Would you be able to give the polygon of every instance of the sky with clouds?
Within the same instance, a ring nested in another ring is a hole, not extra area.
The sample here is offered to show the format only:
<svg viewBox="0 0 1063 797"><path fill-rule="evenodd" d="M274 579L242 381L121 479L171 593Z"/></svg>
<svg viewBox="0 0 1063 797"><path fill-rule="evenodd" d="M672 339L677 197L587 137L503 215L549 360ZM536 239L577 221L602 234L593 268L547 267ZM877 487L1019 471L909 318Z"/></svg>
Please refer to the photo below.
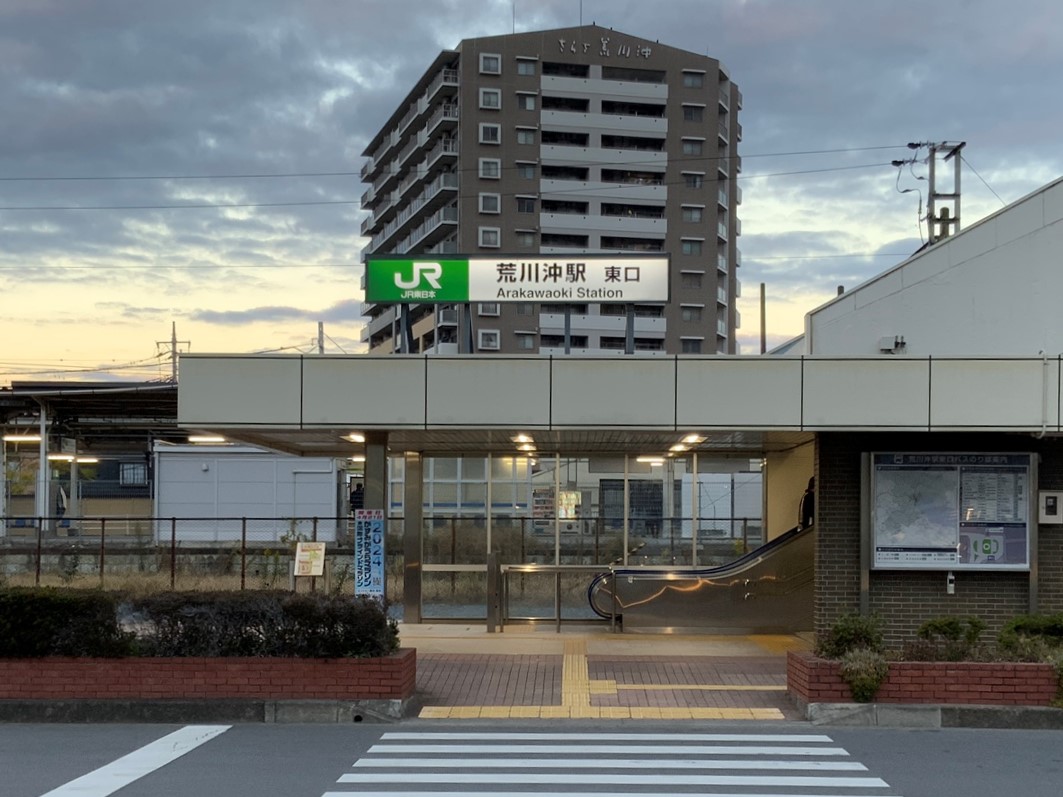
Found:
<svg viewBox="0 0 1063 797"><path fill-rule="evenodd" d="M1062 126L1063 16L1056 0L656 0L212 0L0 0L0 381L114 376L143 379L166 377L172 323L183 351L316 351L318 323L324 323L326 352L360 352L361 151L438 52L475 36L593 23L721 59L742 91L741 342L746 353L759 351L759 283L766 283L769 346L800 333L806 311L905 258L926 238L918 213L926 195L925 164L896 169L889 162L910 157L909 141L964 141L963 220L965 227L1063 174Z"/></svg>

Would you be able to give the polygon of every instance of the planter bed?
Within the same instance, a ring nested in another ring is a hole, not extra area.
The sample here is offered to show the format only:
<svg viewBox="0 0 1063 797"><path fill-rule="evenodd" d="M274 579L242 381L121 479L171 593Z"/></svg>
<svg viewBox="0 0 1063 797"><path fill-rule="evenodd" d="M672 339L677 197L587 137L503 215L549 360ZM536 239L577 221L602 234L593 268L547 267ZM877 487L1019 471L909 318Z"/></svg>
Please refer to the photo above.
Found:
<svg viewBox="0 0 1063 797"><path fill-rule="evenodd" d="M286 658L76 658L0 659L0 700L160 700L171 699L198 700L257 700L408 701L414 694L416 678L416 649L404 648L389 656L374 658L316 659Z"/></svg>
<svg viewBox="0 0 1063 797"><path fill-rule="evenodd" d="M1007 662L890 662L888 675L875 696L874 703L1021 706L1049 706L1056 697L1059 688L1055 670L1050 664ZM849 685L840 677L840 662L819 658L809 652L791 652L787 656L787 686L789 694L800 704L853 702Z"/></svg>

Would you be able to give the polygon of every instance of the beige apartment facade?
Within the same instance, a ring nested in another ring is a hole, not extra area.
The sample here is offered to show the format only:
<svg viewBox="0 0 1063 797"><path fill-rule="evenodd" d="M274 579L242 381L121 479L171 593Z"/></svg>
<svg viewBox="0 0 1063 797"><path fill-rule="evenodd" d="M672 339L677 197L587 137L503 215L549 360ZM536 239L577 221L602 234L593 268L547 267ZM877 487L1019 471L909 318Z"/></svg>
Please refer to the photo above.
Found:
<svg viewBox="0 0 1063 797"><path fill-rule="evenodd" d="M363 234L370 240L362 255L453 254L552 258L581 253L666 254L670 257L669 302L641 304L474 303L469 305L364 305L364 340L370 353L463 354L735 354L740 224L737 218L741 95L718 60L591 24L580 27L463 40L457 48L440 53L366 148Z"/></svg>

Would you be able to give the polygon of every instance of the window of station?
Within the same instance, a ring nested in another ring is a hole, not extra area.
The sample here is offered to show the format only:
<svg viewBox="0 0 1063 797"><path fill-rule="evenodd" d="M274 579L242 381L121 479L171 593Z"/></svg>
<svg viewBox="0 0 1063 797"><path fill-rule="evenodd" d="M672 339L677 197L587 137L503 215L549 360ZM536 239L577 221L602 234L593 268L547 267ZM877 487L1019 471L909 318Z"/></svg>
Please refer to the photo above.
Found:
<svg viewBox="0 0 1063 797"><path fill-rule="evenodd" d="M704 106L698 105L683 105L683 117L685 121L696 122L703 122L705 109Z"/></svg>
<svg viewBox="0 0 1063 797"><path fill-rule="evenodd" d="M542 209L544 213L570 214L587 215L589 208L589 203L585 202L565 200L543 200L542 205Z"/></svg>
<svg viewBox="0 0 1063 797"><path fill-rule="evenodd" d="M589 169L585 167L567 166L543 165L541 171L543 179L587 181L589 176Z"/></svg>
<svg viewBox="0 0 1063 797"><path fill-rule="evenodd" d="M518 57L516 65L517 74L521 76L534 76L536 73L536 61L533 59Z"/></svg>
<svg viewBox="0 0 1063 797"><path fill-rule="evenodd" d="M664 173L619 169L608 169L602 168L602 182L613 183L647 185L663 185Z"/></svg>
<svg viewBox="0 0 1063 797"><path fill-rule="evenodd" d="M602 114L649 117L662 118L667 114L665 105L642 103L602 100Z"/></svg>
<svg viewBox="0 0 1063 797"><path fill-rule="evenodd" d="M661 138L654 138L620 135L602 134L602 148L643 151L664 151L665 140Z"/></svg>
<svg viewBox="0 0 1063 797"><path fill-rule="evenodd" d="M579 133L542 130L542 145L554 145L580 147L586 147L589 143L589 134L585 133Z"/></svg>
<svg viewBox="0 0 1063 797"><path fill-rule="evenodd" d="M666 82L666 72L662 70L651 70L627 67L602 66L602 76L603 80L662 84Z"/></svg>
<svg viewBox="0 0 1063 797"><path fill-rule="evenodd" d="M623 203L603 203L601 207L601 216L642 218L657 219L664 218L664 208L657 206L638 205Z"/></svg>
<svg viewBox="0 0 1063 797"><path fill-rule="evenodd" d="M585 235L566 234L558 233L541 233L541 246L544 248L552 247L561 248L575 248L582 249L588 247L589 236Z"/></svg>
<svg viewBox="0 0 1063 797"><path fill-rule="evenodd" d="M601 241L601 248L608 250L650 252L656 252L663 251L663 241L650 239L637 238L622 236L602 236Z"/></svg>
<svg viewBox="0 0 1063 797"><path fill-rule="evenodd" d="M555 62L543 62L542 67L542 74L545 76L553 76L587 78L590 73L590 67L586 64L578 64Z"/></svg>
<svg viewBox="0 0 1063 797"><path fill-rule="evenodd" d="M584 112L589 112L589 99L585 98L579 98L559 97L544 95L541 100L542 108L545 111Z"/></svg>

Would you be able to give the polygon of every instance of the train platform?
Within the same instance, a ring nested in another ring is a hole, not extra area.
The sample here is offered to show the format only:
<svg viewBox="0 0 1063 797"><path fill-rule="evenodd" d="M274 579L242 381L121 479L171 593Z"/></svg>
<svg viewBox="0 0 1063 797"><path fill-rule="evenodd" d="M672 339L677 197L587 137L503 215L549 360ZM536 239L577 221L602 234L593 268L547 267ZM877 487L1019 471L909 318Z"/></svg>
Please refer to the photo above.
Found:
<svg viewBox="0 0 1063 797"><path fill-rule="evenodd" d="M558 632L553 623L506 626L504 632L488 633L485 624L400 624L401 645L417 648L419 717L423 719L564 719L790 721L802 719L787 695L785 684L785 652L810 648L810 637L803 635L726 635L626 633L613 632L606 626L563 625Z"/></svg>

